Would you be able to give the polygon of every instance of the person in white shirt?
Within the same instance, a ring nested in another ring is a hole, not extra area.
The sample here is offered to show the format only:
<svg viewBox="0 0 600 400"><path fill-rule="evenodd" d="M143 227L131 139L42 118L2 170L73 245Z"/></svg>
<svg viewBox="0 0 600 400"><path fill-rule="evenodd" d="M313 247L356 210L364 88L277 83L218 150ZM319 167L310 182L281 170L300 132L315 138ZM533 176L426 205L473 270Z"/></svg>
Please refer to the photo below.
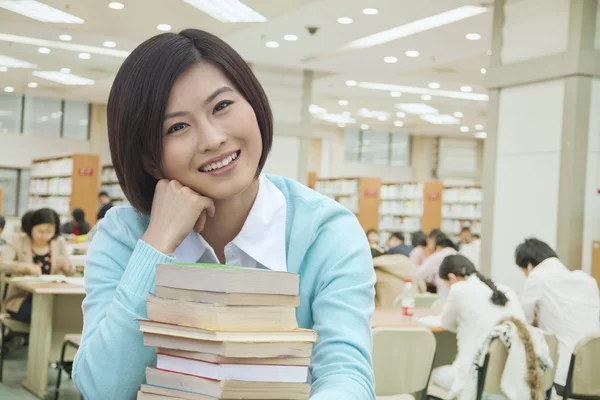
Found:
<svg viewBox="0 0 600 400"><path fill-rule="evenodd" d="M521 243L516 249L515 255L516 263L526 275L527 279L521 298L521 303L528 322L555 334L559 343L559 358L555 378L557 389L560 393L565 383L573 350L577 342L588 333L599 329L600 307L600 301L598 285L591 276L581 270L571 271L560 261L552 248L544 242L534 238L530 238Z"/></svg>
<svg viewBox="0 0 600 400"><path fill-rule="evenodd" d="M444 306L441 316L441 326L447 330L457 333L457 340L458 350L456 358L452 365L438 367L433 370L431 379L433 383L455 394L460 394L466 378L473 363L477 351L491 331L503 318L514 317L525 322L525 316L520 306L518 297L514 291L508 287L501 285L497 285L490 279L478 272L472 262L463 255L458 254L445 257L439 269L439 276L449 288L449 294Z"/></svg>
<svg viewBox="0 0 600 400"><path fill-rule="evenodd" d="M438 276L439 269L442 262L447 256L457 254L454 242L446 236L440 233L435 239L435 252L428 257L417 271L417 275L423 280L427 282L434 282L437 289L437 295L440 297L446 297L448 294L448 288Z"/></svg>

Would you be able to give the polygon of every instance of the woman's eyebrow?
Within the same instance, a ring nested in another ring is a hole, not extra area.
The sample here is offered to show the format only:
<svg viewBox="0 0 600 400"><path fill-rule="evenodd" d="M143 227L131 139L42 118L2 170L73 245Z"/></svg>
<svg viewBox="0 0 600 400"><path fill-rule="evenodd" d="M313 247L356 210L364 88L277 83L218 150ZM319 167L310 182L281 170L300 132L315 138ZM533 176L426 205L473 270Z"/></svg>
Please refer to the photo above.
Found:
<svg viewBox="0 0 600 400"><path fill-rule="evenodd" d="M227 86L225 86L216 90L205 99L204 104L205 105L209 104L210 103L217 97L221 94L227 92L233 92L233 89ZM175 112L169 113L165 115L164 120L166 120L177 117L187 115L191 114L190 113L186 111L177 111Z"/></svg>

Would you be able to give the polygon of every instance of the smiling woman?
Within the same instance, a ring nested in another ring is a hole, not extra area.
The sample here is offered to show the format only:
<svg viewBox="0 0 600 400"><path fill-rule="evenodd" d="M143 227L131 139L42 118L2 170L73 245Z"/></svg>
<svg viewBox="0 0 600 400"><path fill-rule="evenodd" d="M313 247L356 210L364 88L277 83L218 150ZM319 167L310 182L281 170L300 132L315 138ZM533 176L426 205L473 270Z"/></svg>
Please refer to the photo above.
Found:
<svg viewBox="0 0 600 400"><path fill-rule="evenodd" d="M355 216L337 203L290 179L261 174L272 145L273 125L269 103L263 89L244 60L222 40L203 31L185 30L178 34L166 33L149 39L132 52L119 70L110 93L108 108L108 131L113 164L123 190L132 205L112 208L100 224L86 260L86 291L83 339L74 364L74 379L85 398L133 398L144 380L145 367L155 364L156 354L152 348L145 347L135 318L146 318L146 294L154 291L156 264L175 261L217 263L292 272L300 275L300 304L296 313L298 326L318 331L319 341L314 347L311 375L312 400L346 399L351 400L374 400L370 320L374 307L374 272L366 238Z"/></svg>

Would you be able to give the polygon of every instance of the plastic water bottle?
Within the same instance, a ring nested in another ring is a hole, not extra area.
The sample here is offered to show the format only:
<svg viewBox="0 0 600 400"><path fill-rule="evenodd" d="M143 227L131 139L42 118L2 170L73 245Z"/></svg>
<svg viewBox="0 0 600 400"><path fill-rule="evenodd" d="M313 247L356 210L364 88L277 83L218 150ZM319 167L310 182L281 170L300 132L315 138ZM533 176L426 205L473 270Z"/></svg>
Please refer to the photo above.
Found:
<svg viewBox="0 0 600 400"><path fill-rule="evenodd" d="M402 309L402 313L405 319L412 319L414 313L415 303L416 288L413 283L411 279L405 279L404 292L401 305Z"/></svg>

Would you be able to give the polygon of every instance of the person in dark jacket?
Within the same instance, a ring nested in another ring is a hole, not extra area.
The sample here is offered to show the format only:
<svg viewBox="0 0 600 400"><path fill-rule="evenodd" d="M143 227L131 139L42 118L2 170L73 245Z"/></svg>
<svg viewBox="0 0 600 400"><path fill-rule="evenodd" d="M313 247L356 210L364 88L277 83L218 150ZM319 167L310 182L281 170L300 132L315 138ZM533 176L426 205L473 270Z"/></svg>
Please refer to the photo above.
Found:
<svg viewBox="0 0 600 400"><path fill-rule="evenodd" d="M98 221L104 218L107 211L114 206L110 197L106 191L101 191L98 196L99 197L100 207L97 216L97 221Z"/></svg>
<svg viewBox="0 0 600 400"><path fill-rule="evenodd" d="M73 235L77 236L87 234L90 230L90 225L85 219L85 214L83 210L79 208L75 208L72 213L73 219L62 226L62 234Z"/></svg>
<svg viewBox="0 0 600 400"><path fill-rule="evenodd" d="M412 247L405 244L405 239L404 235L400 232L395 232L391 234L391 235L386 244L387 249L387 254L402 254L408 257L412 249Z"/></svg>

